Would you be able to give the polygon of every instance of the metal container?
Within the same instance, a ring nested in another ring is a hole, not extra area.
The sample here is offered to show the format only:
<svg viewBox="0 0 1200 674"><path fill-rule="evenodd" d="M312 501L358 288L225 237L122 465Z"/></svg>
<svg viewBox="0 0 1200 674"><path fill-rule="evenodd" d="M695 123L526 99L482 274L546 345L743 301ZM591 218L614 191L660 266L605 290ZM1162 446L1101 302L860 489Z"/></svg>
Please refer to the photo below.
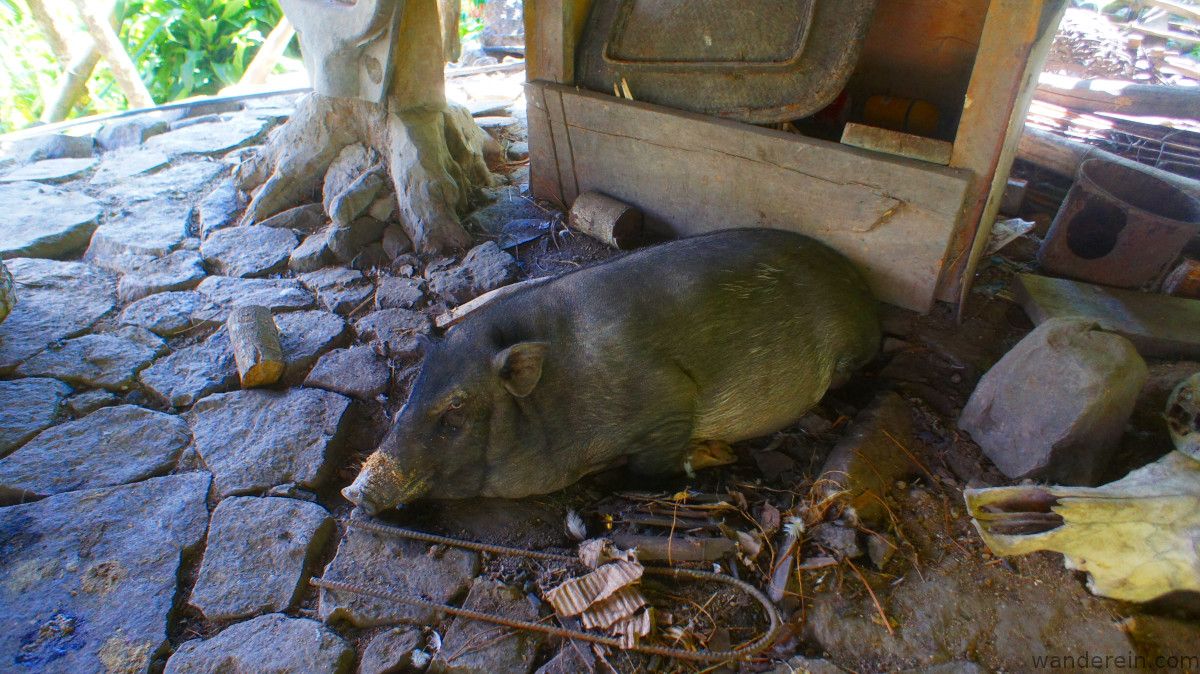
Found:
<svg viewBox="0 0 1200 674"><path fill-rule="evenodd" d="M1080 164L1076 181L1068 193L1054 220L1038 255L1039 262L1046 271L1063 276L1109 286L1132 288L1143 288L1157 281L1178 257L1189 240L1200 232L1200 199L1152 173L1140 164L1093 158Z"/></svg>

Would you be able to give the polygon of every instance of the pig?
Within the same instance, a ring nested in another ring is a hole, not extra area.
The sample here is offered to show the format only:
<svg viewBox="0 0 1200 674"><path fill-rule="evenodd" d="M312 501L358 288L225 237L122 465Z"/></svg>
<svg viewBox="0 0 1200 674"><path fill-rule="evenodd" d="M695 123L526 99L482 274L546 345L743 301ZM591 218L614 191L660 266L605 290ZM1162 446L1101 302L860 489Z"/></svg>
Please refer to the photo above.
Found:
<svg viewBox="0 0 1200 674"><path fill-rule="evenodd" d="M881 337L877 304L862 276L846 258L816 240L795 233L763 229L732 229L659 244L519 290L476 309L439 339L430 341L409 397L380 444L342 495L370 514L423 498L522 497L557 491L594 472L622 465L643 476L664 476L733 461L728 444L766 435L792 425L833 386L875 357Z"/></svg>

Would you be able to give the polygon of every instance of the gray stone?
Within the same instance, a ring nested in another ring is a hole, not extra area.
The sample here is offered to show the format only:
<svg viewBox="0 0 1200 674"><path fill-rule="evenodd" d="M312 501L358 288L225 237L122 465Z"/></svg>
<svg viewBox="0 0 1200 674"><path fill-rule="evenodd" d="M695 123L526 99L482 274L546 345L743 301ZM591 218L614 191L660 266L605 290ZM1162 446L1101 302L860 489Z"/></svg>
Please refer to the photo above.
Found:
<svg viewBox="0 0 1200 674"><path fill-rule="evenodd" d="M265 121L251 117L238 116L229 120L212 123L196 124L154 136L144 143L145 147L161 151L171 156L219 154L252 143L265 132L267 125Z"/></svg>
<svg viewBox="0 0 1200 674"><path fill-rule="evenodd" d="M863 551L858 542L858 533L855 529L836 523L823 523L814 526L809 534L810 540L825 551L829 555L839 559L852 559L862 556Z"/></svg>
<svg viewBox="0 0 1200 674"><path fill-rule="evenodd" d="M1012 479L1034 478L1067 485L1094 484L1111 458L1148 375L1147 366L1129 341L1115 334L1100 332L1088 320L1052 319L1041 324L1018 343L980 380L959 420L959 427L968 432L1003 474Z"/></svg>
<svg viewBox="0 0 1200 674"><path fill-rule="evenodd" d="M292 251L299 243L295 235L289 230L259 226L244 226L224 229L211 233L201 244L200 252L206 263L216 272L226 276L240 277L261 276L283 270Z"/></svg>
<svg viewBox="0 0 1200 674"><path fill-rule="evenodd" d="M6 320L0 324L0 372L9 371L26 359L56 341L77 335L89 328L113 309L116 303L116 280L112 274L89 264L22 258L5 262L21 290L19 300Z"/></svg>
<svg viewBox="0 0 1200 674"><path fill-rule="evenodd" d="M902 670L898 674L987 674L987 670L976 663L970 661L960 660L961 661L948 662L916 668Z"/></svg>
<svg viewBox="0 0 1200 674"><path fill-rule="evenodd" d="M374 291L374 287L368 278L359 271L340 267L330 267L302 274L296 278L315 294L319 304L328 310L341 314L345 314L363 305Z"/></svg>
<svg viewBox="0 0 1200 674"><path fill-rule="evenodd" d="M168 618L173 608L183 555L202 540L208 523L206 497L211 477L205 473L192 473L153 479L133 485L62 494L34 503L0 509L0 559L0 653L4 653L10 671L47 671L86 674L151 671L152 660L166 648Z"/></svg>
<svg viewBox="0 0 1200 674"><path fill-rule="evenodd" d="M24 181L34 181L58 183L68 181L77 178L96 165L98 160L92 157L85 158L66 158L42 160L18 167L3 174L0 178L0 183Z"/></svg>
<svg viewBox="0 0 1200 674"><path fill-rule="evenodd" d="M323 204L327 212L333 200L343 192L379 160L378 153L360 143L356 143L342 148L327 170L322 185Z"/></svg>
<svg viewBox="0 0 1200 674"><path fill-rule="evenodd" d="M115 259L131 255L162 256L174 249L185 239L193 209L184 203L172 200L138 202L120 209L109 215L92 236L84 259L109 268L120 265Z"/></svg>
<svg viewBox="0 0 1200 674"><path fill-rule="evenodd" d="M197 449L215 476L218 490L222 496L259 492L276 485L292 482L303 487L314 487L323 481L330 469L330 455L341 441L339 434L349 402L348 398L335 393L314 389L294 388L283 391L258 389L211 395L196 403L189 415Z"/></svg>
<svg viewBox="0 0 1200 674"><path fill-rule="evenodd" d="M393 260L398 257L413 250L412 242L410 238L403 228L396 224L388 224L384 231L381 242L384 251L389 260Z"/></svg>
<svg viewBox="0 0 1200 674"><path fill-rule="evenodd" d="M529 673L539 648L545 639L544 635L518 630L506 630L497 636L495 626L460 617L455 619L442 640L442 647L430 665L430 673L489 674L496 672ZM463 607L467 609L506 617L513 620L534 621L538 619L538 611L521 590L490 579L476 578Z"/></svg>
<svg viewBox="0 0 1200 674"><path fill-rule="evenodd" d="M581 672L596 672L596 659L589 645L582 642L568 642L561 647L558 653L537 670L535 674L577 674Z"/></svg>
<svg viewBox="0 0 1200 674"><path fill-rule="evenodd" d="M92 157L94 149L94 140L89 136L75 136L64 134L47 134L16 141L11 146L10 155L22 162L31 162L50 159Z"/></svg>
<svg viewBox="0 0 1200 674"><path fill-rule="evenodd" d="M375 304L377 309L385 309L394 308L411 309L420 303L424 298L424 291L423 284L420 280L406 277L386 277L379 280L375 296Z"/></svg>
<svg viewBox="0 0 1200 674"><path fill-rule="evenodd" d="M395 308L378 310L356 321L354 327L360 337L378 344L378 350L393 358L410 358L420 353L420 336L428 333L430 329L429 319L425 314L405 309Z"/></svg>
<svg viewBox="0 0 1200 674"><path fill-rule="evenodd" d="M316 621L304 618L290 618L281 614L268 614L227 628L212 638L184 642L166 663L165 674L221 674L229 672L284 674L346 674L354 659L354 652L350 645L334 632Z"/></svg>
<svg viewBox="0 0 1200 674"><path fill-rule="evenodd" d="M470 250L460 264L444 270L435 271L428 275L428 287L432 293L453 304L461 304L497 287L507 284L515 278L516 270L516 261L511 255L501 250L494 241L488 241Z"/></svg>
<svg viewBox="0 0 1200 674"><path fill-rule="evenodd" d="M199 235L204 239L214 232L235 225L239 215L248 202L245 196L240 192L232 179L227 179L222 181L200 201L197 208L199 223Z"/></svg>
<svg viewBox="0 0 1200 674"><path fill-rule="evenodd" d="M179 408L188 407L204 396L233 388L238 382L236 366L226 330L220 329L201 343L180 349L158 360L141 372L138 380L152 396L164 404Z"/></svg>
<svg viewBox="0 0 1200 674"><path fill-rule="evenodd" d="M348 348L331 351L320 358L305 380L303 385L332 391L364 400L372 400L387 391L390 384L390 370L386 361L370 347L361 345Z"/></svg>
<svg viewBox="0 0 1200 674"><path fill-rule="evenodd" d="M101 408L119 404L122 400L112 392L102 389L94 389L70 395L64 402L66 410L76 419L84 417Z"/></svg>
<svg viewBox="0 0 1200 674"><path fill-rule="evenodd" d="M508 160L516 162L523 161L529 158L529 147L527 142L520 141L510 144L507 148L506 152Z"/></svg>
<svg viewBox="0 0 1200 674"><path fill-rule="evenodd" d="M475 118L475 122L483 129L489 131L501 131L506 128L517 125L518 121L515 117L490 115Z"/></svg>
<svg viewBox="0 0 1200 674"><path fill-rule="evenodd" d="M467 590L480 567L479 555L472 551L446 547L432 548L424 543L348 528L343 535L334 558L325 569L323 578L391 590L402 588L406 592L432 602L447 603ZM319 593L318 614L323 621L345 619L357 628L399 623L427 625L436 620L436 611L420 607L382 600L362 595L321 589Z"/></svg>
<svg viewBox="0 0 1200 674"><path fill-rule="evenodd" d="M769 674L845 674L845 670L824 659L806 657L798 655L793 657L786 662L778 664Z"/></svg>
<svg viewBox="0 0 1200 674"><path fill-rule="evenodd" d="M285 370L282 380L285 384L300 384L319 357L332 349L342 345L347 341L348 333L345 322L335 314L320 310L283 313L273 318L280 334L280 341L285 363Z"/></svg>
<svg viewBox="0 0 1200 674"><path fill-rule="evenodd" d="M0 461L0 503L10 503L64 492L112 486L140 481L169 471L191 439L187 424L178 417L129 405L101 409L81 419L65 423L46 430Z"/></svg>
<svg viewBox="0 0 1200 674"><path fill-rule="evenodd" d="M224 311L208 300L206 296L194 291L160 292L134 302L123 310L119 319L122 323L141 326L157 334L164 336L172 336L197 327L219 325L224 316Z"/></svg>
<svg viewBox="0 0 1200 674"><path fill-rule="evenodd" d="M380 242L372 242L358 250L357 254L353 258L350 263L353 268L364 271L388 268L391 264L392 260L385 252Z"/></svg>
<svg viewBox="0 0 1200 674"><path fill-rule="evenodd" d="M335 262L335 257L330 247L333 230L330 226L316 233L306 236L302 242L292 250L287 264L288 268L295 272L300 273L312 272Z"/></svg>
<svg viewBox="0 0 1200 674"><path fill-rule="evenodd" d="M225 314L235 306L250 305L262 305L274 312L312 308L315 302L311 293L296 279L249 279L221 276L210 276L202 281L195 289L223 311L220 321L225 321Z"/></svg>
<svg viewBox="0 0 1200 674"><path fill-rule="evenodd" d="M90 334L54 344L27 360L16 371L23 376L44 376L57 378L76 386L99 387L114 391L124 391L132 388L137 374L156 358L166 352L166 343L160 338L142 327L126 326L112 333Z"/></svg>
<svg viewBox="0 0 1200 674"><path fill-rule="evenodd" d="M262 221L259 225L267 227L273 227L289 229L299 232L311 234L321 230L328 222L323 206L319 203L312 203L299 206L283 211Z"/></svg>
<svg viewBox="0 0 1200 674"><path fill-rule="evenodd" d="M519 188L510 186L494 190L496 201L470 214L466 220L468 224L478 230L491 235L498 235L507 223L517 220L547 220L547 212L531 200L522 196Z"/></svg>
<svg viewBox="0 0 1200 674"><path fill-rule="evenodd" d="M188 250L178 250L165 256L151 258L139 264L123 275L118 284L118 298L123 302L132 302L158 293L187 290L195 287L207 274L199 252Z"/></svg>
<svg viewBox="0 0 1200 674"><path fill-rule="evenodd" d="M166 132L169 128L169 124L166 120L145 116L135 116L130 118L114 120L106 123L95 133L95 143L107 152L121 148L140 145L149 138L155 135Z"/></svg>
<svg viewBox="0 0 1200 674"><path fill-rule="evenodd" d="M362 653L358 674L387 674L406 671L413 667L413 651L421 647L424 640L420 630L413 627L396 627L384 631L372 638Z"/></svg>
<svg viewBox="0 0 1200 674"><path fill-rule="evenodd" d="M220 175L229 171L229 167L213 161L194 161L176 165L158 172L137 176L119 183L109 188L102 195L107 200L127 202L170 200L191 201L198 194L204 192L204 187Z"/></svg>
<svg viewBox="0 0 1200 674"><path fill-rule="evenodd" d="M289 498L230 497L222 500L212 514L204 557L189 603L197 608L210 620L228 620L287 610L293 606L303 587L306 567L320 551L333 529L333 518L319 505Z"/></svg>
<svg viewBox="0 0 1200 674"><path fill-rule="evenodd" d="M0 258L25 257L60 257L69 255L85 248L98 224L101 208L97 201L85 195L31 182L0 185L0 203L5 205L0 211Z"/></svg>
<svg viewBox="0 0 1200 674"><path fill-rule="evenodd" d="M168 165L169 159L166 155L160 152L151 150L133 149L114 152L105 155L96 171L89 182L95 186L107 186L144 174L160 169Z"/></svg>
<svg viewBox="0 0 1200 674"><path fill-rule="evenodd" d="M11 381L0 381L0 457L6 456L58 420L64 398L72 391L69 386L54 379L28 378Z"/></svg>

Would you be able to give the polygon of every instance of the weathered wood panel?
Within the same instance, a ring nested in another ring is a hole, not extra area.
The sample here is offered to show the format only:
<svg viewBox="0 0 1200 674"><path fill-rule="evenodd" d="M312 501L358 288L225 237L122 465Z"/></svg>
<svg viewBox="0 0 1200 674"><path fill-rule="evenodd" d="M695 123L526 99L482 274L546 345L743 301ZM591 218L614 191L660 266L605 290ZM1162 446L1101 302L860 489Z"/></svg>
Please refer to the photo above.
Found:
<svg viewBox="0 0 1200 674"><path fill-rule="evenodd" d="M555 146L555 164L542 169L534 184L536 196L569 202L581 191L596 190L636 206L680 236L734 227L769 227L807 233L840 250L862 267L878 296L888 302L924 312L932 306L937 281L969 182L970 173L901 158L894 158L837 144L550 84L528 83L530 129L548 127Z"/></svg>

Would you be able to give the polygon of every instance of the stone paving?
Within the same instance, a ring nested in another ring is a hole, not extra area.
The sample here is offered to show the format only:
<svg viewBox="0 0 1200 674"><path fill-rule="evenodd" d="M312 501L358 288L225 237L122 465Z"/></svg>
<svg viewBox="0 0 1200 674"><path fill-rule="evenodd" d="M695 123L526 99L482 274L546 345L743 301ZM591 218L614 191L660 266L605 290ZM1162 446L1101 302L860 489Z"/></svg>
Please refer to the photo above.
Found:
<svg viewBox="0 0 1200 674"><path fill-rule="evenodd" d="M465 601L492 605L510 600L505 587L478 581L479 555L349 531L336 523L349 510L338 494L400 400L398 370L413 367L419 335L431 331L431 316L516 278L516 259L489 241L463 259L419 260L399 226L387 223L395 206L374 208L353 244L376 252L340 267L319 238L328 224L320 199L256 225L238 223L248 200L231 181L232 169L281 119L291 99L273 99L188 118L186 113L115 121L88 138L53 135L18 144L0 167L0 253L15 280L18 303L0 327L0 672L307 672L385 671L431 660L423 631L396 623L431 625L440 618L427 611L313 590L311 576L379 579L437 601ZM233 306L267 305L280 331L286 367L280 386L240 391L224 320ZM531 670L535 643L502 644L446 667L460 671ZM372 638L349 635L345 627L382 626ZM473 639L473 626L449 630L451 639ZM380 249L399 260L379 263ZM492 193L514 197L516 186Z"/></svg>

